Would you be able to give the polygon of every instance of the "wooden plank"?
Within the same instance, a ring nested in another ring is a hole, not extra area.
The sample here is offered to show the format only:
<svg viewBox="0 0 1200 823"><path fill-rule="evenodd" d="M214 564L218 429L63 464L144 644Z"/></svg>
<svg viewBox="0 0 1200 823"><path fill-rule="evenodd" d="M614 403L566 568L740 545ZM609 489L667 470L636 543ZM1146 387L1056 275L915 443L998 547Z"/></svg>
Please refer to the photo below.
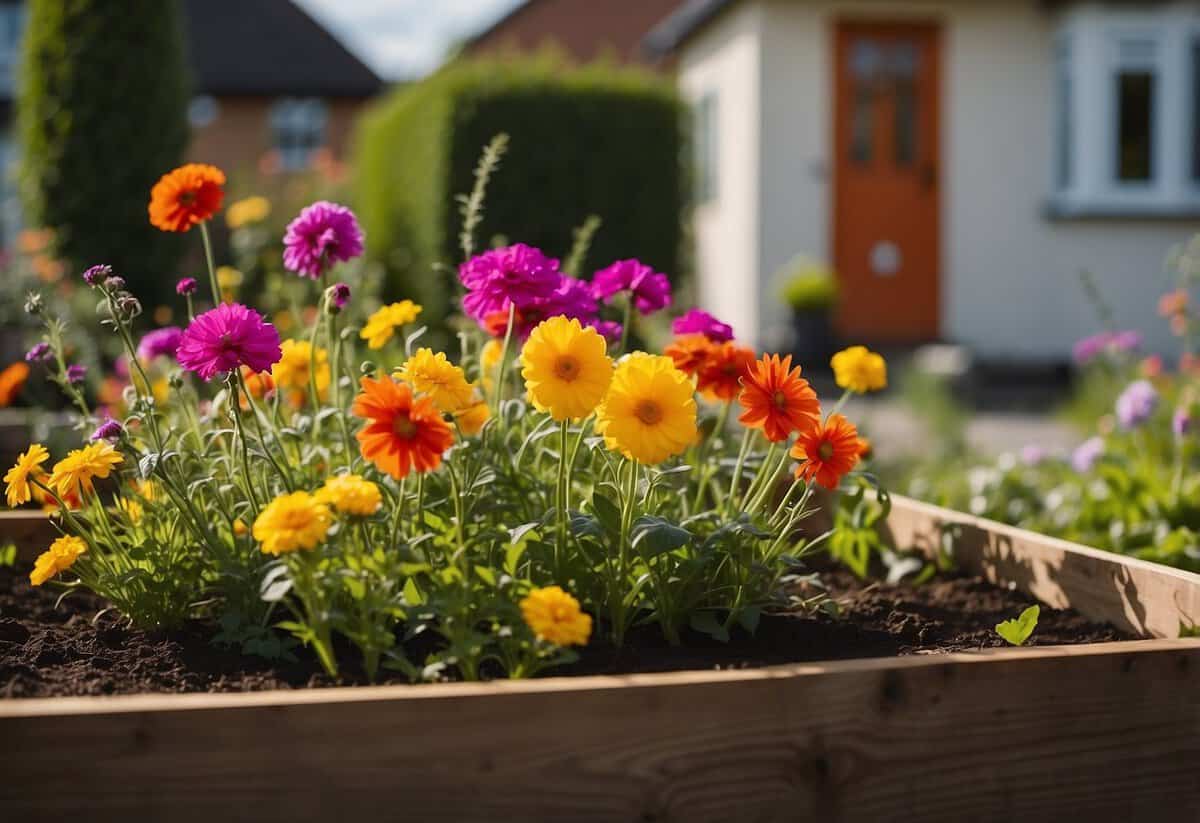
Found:
<svg viewBox="0 0 1200 823"><path fill-rule="evenodd" d="M894 495L893 509L885 528L885 536L897 547L918 549L931 556L942 545L943 535L950 535L957 564L1000 585L1011 584L1056 608L1073 608L1092 619L1107 621L1124 630L1149 637L1178 637L1181 625L1200 624L1200 576L1185 571L1075 544Z"/></svg>
<svg viewBox="0 0 1200 823"><path fill-rule="evenodd" d="M60 534L50 519L43 511L31 509L0 511L0 545L10 542L16 545L18 562L32 563L49 545Z"/></svg>

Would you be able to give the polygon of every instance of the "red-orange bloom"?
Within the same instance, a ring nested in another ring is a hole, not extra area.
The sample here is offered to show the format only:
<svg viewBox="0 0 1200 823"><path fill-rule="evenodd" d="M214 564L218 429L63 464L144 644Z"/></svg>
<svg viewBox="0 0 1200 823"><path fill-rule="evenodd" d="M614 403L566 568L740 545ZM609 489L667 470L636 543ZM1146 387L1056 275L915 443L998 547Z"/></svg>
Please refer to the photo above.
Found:
<svg viewBox="0 0 1200 823"><path fill-rule="evenodd" d="M164 175L153 187L148 210L151 224L160 230L174 232L186 232L192 227L209 219L221 208L224 195L225 174L214 166L202 164L185 164Z"/></svg>
<svg viewBox="0 0 1200 823"><path fill-rule="evenodd" d="M860 442L856 427L840 414L832 414L823 424L801 433L790 451L791 456L802 461L796 472L796 476L810 482L815 478L816 482L826 489L833 490L839 486L841 479L856 466L860 458Z"/></svg>
<svg viewBox="0 0 1200 823"><path fill-rule="evenodd" d="M16 362L0 371L0 407L6 407L12 404L24 386L31 370L24 362Z"/></svg>
<svg viewBox="0 0 1200 823"><path fill-rule="evenodd" d="M269 371L256 372L246 366L241 366L240 370L247 390L250 396L257 399L265 397L275 390L275 383ZM239 395L241 409L250 409L249 401L244 395Z"/></svg>
<svg viewBox="0 0 1200 823"><path fill-rule="evenodd" d="M442 455L453 443L453 432L429 397L415 397L410 387L387 376L377 379L363 377L360 382L362 392L355 398L351 413L368 421L356 435L362 455L382 471L397 479L404 478L414 469L420 472L432 471L441 465Z"/></svg>
<svg viewBox="0 0 1200 823"><path fill-rule="evenodd" d="M705 364L713 355L717 347L709 338L702 334L686 334L675 337L664 349L664 354L671 358L676 368L690 376L697 376Z"/></svg>
<svg viewBox="0 0 1200 823"><path fill-rule="evenodd" d="M739 422L748 427L761 429L770 442L786 441L791 433L816 428L820 423L820 408L817 396L806 379L802 379L800 366L791 367L791 356L768 355L764 354L761 359L752 363L743 378L739 401L745 410L739 418Z"/></svg>
<svg viewBox="0 0 1200 823"><path fill-rule="evenodd" d="M697 388L705 397L726 401L731 400L737 396L741 390L741 381L755 361L755 354L752 349L740 345L733 341L729 341L714 346L712 354L701 367L697 380Z"/></svg>
<svg viewBox="0 0 1200 823"><path fill-rule="evenodd" d="M859 453L859 458L864 461L870 459L873 454L873 444L868 438L860 437L858 439Z"/></svg>

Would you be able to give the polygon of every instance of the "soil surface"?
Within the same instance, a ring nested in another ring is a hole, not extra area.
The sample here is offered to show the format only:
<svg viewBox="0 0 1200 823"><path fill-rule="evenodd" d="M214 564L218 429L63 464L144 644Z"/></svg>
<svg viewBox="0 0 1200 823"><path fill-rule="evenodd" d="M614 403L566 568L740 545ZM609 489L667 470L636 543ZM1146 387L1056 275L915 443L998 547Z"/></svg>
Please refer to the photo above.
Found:
<svg viewBox="0 0 1200 823"><path fill-rule="evenodd" d="M95 596L76 593L56 605L60 590L30 587L25 569L0 568L0 696L8 698L160 692L229 692L361 684L361 673L349 672L336 682L325 676L304 649L297 649L297 663L267 661L212 644L213 626L198 621L170 634L132 629ZM834 569L822 572L822 579L841 610L837 620L823 614L783 614L764 616L754 636L737 631L728 645L701 634L686 634L683 647L669 647L653 627L634 631L622 653L597 644L582 650L578 663L551 671L561 675L757 667L781 663L975 650L1006 645L993 631L997 622L1015 617L1034 601L1026 596L965 575L949 575L917 587L860 581L848 572ZM1071 644L1132 639L1110 626L1089 621L1077 613L1044 607L1029 645Z"/></svg>

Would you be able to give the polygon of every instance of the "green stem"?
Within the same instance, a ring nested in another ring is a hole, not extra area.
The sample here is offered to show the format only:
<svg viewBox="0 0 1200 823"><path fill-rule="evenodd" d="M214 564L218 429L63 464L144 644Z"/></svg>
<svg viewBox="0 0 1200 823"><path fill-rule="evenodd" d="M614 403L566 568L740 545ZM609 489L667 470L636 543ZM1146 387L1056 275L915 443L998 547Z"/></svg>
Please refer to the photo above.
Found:
<svg viewBox="0 0 1200 823"><path fill-rule="evenodd" d="M746 456L749 450L753 430L749 428L745 428L734 471L732 477L729 494L726 503L726 516L728 517L731 513L729 509L736 497L742 474Z"/></svg>
<svg viewBox="0 0 1200 823"><path fill-rule="evenodd" d="M222 302L218 280L217 279L210 235L205 221L199 224L212 293L214 307L220 306Z"/></svg>
<svg viewBox="0 0 1200 823"><path fill-rule="evenodd" d="M636 460L629 460L629 475L628 484L625 490L619 539L618 560L615 578L616 585L610 595L611 603L613 642L619 648L623 645L626 623L625 589L628 584L628 563L629 553L632 549L631 530L635 508L638 473L638 464Z"/></svg>
<svg viewBox="0 0 1200 823"><path fill-rule="evenodd" d="M502 400L507 369L508 358L515 321L515 305L510 302L507 325L503 341L500 360L497 366L497 373L494 380L495 386L495 395L493 403L493 417L499 421L501 400Z"/></svg>

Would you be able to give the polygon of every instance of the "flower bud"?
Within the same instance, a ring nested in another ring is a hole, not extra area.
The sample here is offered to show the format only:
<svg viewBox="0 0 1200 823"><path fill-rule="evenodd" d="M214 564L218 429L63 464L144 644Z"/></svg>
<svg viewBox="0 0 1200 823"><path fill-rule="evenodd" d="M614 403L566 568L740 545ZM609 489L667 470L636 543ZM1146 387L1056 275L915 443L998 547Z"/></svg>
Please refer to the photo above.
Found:
<svg viewBox="0 0 1200 823"><path fill-rule="evenodd" d="M363 361L360 365L360 373L365 376L371 376L377 371L377 365L372 361Z"/></svg>
<svg viewBox="0 0 1200 823"><path fill-rule="evenodd" d="M40 315L44 309L44 302L42 297L39 293L31 292L27 295L24 307L25 312L32 315Z"/></svg>
<svg viewBox="0 0 1200 823"><path fill-rule="evenodd" d="M113 270L111 266L107 265L94 265L83 272L82 279L90 286L95 287L111 277Z"/></svg>

